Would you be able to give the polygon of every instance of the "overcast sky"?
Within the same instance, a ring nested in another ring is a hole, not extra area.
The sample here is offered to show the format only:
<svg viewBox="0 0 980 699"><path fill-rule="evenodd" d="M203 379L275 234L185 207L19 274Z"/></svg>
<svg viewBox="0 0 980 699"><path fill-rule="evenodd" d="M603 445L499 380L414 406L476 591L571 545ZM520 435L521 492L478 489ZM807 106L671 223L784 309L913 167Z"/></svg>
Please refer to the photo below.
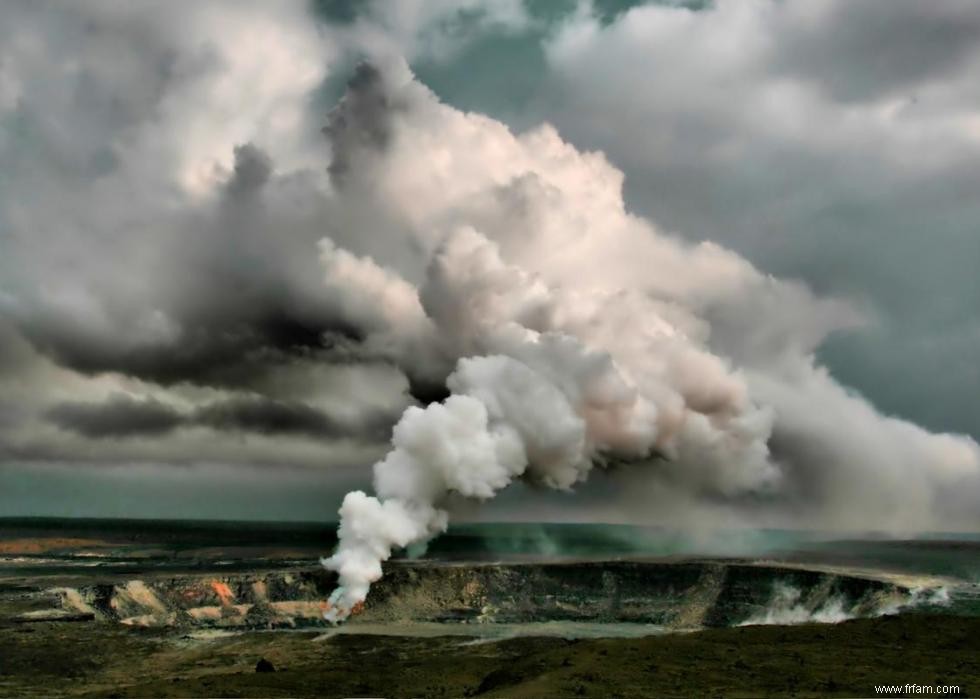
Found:
<svg viewBox="0 0 980 699"><path fill-rule="evenodd" d="M909 527L980 527L980 480L975 445L980 429L980 6L972 0L720 0L713 2L336 1L42 2L13 0L0 4L0 515L55 515L333 519L344 491L370 485L371 465L387 451L392 426L406 407L444 398L449 359L474 350L461 335L432 349L430 318L444 335L432 296L435 231L448 224L473 226L500 248L505 262L567 292L583 271L557 259L583 228L607 221L579 201L633 213L651 238L670 240L639 264L650 281L628 283L746 387L751 405L776 414L766 442L786 482L782 513L814 495L830 503L801 525L816 526L859 505L861 488L890 494L877 512L919 495ZM524 487L468 517L631 520L637 490L631 475L603 478L577 500ZM689 498L743 510L773 493L746 486L748 475L717 477L707 472L650 484L649 498L690 479ZM551 203L564 197L562 232L514 242L515 230L551 225ZM630 222L630 233L605 239L625 257L645 255ZM841 426L818 424L811 411L849 415ZM634 280L633 268L612 269L610 275ZM937 521L936 508L960 513ZM450 283L443 294L470 293Z"/></svg>

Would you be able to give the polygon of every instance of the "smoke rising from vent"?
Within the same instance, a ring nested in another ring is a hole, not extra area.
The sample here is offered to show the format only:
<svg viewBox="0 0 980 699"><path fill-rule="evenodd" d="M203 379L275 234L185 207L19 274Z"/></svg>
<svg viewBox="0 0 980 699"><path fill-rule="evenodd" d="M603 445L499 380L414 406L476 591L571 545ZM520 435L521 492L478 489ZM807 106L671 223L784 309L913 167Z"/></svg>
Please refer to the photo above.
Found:
<svg viewBox="0 0 980 699"><path fill-rule="evenodd" d="M866 401L841 387L814 361L813 352L827 334L860 321L844 302L816 298L803 286L766 277L737 255L712 244L687 245L625 210L621 194L623 176L599 153L579 153L547 125L516 136L497 121L444 106L397 61L379 68L361 67L325 130L333 147L332 181L339 204L335 235L321 243L321 261L344 322L362 329L363 341L352 351L393 362L411 378L444 383L451 395L441 402L407 409L394 429L391 451L374 466L374 497L356 490L343 499L338 550L323 564L340 575L327 618L340 621L365 597L393 550L430 539L446 528L453 496L487 501L518 478L548 488L571 491L586 481L593 468L625 463L643 493L645 483L702 507L720 503L812 526L846 510L878 529L975 518L980 469L980 450L969 437L931 434L911 424L879 415ZM959 500L950 494L965 486L975 494ZM940 514L935 501L960 504Z"/></svg>

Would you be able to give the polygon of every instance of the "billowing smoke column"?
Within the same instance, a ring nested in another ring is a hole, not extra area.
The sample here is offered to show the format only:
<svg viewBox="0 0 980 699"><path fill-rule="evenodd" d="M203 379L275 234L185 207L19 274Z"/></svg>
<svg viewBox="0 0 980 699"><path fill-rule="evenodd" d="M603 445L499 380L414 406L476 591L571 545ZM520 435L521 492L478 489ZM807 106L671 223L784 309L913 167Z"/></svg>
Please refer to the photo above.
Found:
<svg viewBox="0 0 980 699"><path fill-rule="evenodd" d="M341 621L361 604L394 549L429 540L448 526L447 496L488 500L519 477L552 489L573 490L596 466L627 461L642 478L636 490L655 483L667 501L750 507L796 524L870 522L887 529L897 520L930 527L937 498L956 504L955 489L980 485L979 449L970 438L932 434L906 422L881 416L861 398L842 388L814 360L813 351L829 332L855 323L855 313L842 302L815 299L803 286L771 279L734 254L709 243L689 247L624 210L621 194L622 175L599 154L577 152L547 126L516 136L496 121L443 106L399 64L382 71L362 66L326 129L334 151L330 175L339 201L335 231L320 245L327 286L342 316L365 335L355 352L399 366L414 384L445 385L450 395L425 407L409 407L394 428L391 451L374 466L374 496L351 491L342 502L338 550L322 563L340 575L326 618Z"/></svg>
<svg viewBox="0 0 980 699"><path fill-rule="evenodd" d="M652 316L644 343L651 367L680 361L703 362L719 371L720 386L699 387L704 394L717 393L695 416L679 386L670 381L671 374L653 370L642 376L629 375L607 351L592 349L581 340L563 317L570 309L542 282L503 262L495 245L468 227L454 232L433 257L419 303L443 347L466 353L487 353L460 358L446 383L452 394L444 402L408 408L394 429L391 452L374 467L375 498L358 491L347 494L342 505L338 550L323 565L339 573L340 585L332 597L327 619L342 620L363 601L393 549L424 541L445 529L448 515L439 505L451 493L486 501L519 476L551 488L567 490L586 479L593 465L611 459L636 461L676 451L684 441L702 450L703 457L739 460L732 464L754 488L777 476L767 461L770 414L744 399L744 389L672 328ZM342 256L330 245L322 246L326 265L334 270L340 259L364 272L361 278L382 278L386 273L368 261Z"/></svg>
<svg viewBox="0 0 980 699"><path fill-rule="evenodd" d="M600 449L642 454L650 450L655 432L654 409L608 367L609 376L569 377L565 391L544 374L511 357L495 355L462 359L448 381L454 395L424 409L410 407L394 429L393 450L375 466L376 499L357 490L347 495L341 508L340 545L335 555L324 564L340 573L340 587L331 600L334 606L327 618L341 618L366 596L370 583L381 576L381 564L394 548L425 540L445 528L448 514L437 505L451 491L470 498L489 499L516 478L525 475L554 488L568 488L585 477Z"/></svg>

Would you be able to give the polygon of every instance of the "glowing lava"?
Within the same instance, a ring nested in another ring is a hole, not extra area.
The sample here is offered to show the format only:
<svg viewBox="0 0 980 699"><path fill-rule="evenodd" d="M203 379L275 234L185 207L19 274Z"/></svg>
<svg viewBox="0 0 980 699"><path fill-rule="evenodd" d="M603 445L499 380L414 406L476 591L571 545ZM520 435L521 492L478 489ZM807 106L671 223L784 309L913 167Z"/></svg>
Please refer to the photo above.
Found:
<svg viewBox="0 0 980 699"><path fill-rule="evenodd" d="M219 581L211 581L211 587L220 599L222 606L229 606L233 603L234 596L230 588L226 583Z"/></svg>

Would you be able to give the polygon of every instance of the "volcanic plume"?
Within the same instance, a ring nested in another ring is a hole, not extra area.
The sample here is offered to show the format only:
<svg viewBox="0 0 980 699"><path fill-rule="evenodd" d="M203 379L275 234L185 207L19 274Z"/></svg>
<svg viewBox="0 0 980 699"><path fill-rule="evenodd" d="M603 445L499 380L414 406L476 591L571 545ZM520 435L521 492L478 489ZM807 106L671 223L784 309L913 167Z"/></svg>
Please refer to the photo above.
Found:
<svg viewBox="0 0 980 699"><path fill-rule="evenodd" d="M579 153L547 125L516 136L500 123L443 105L398 62L381 70L362 65L325 129L333 147L332 182L344 206L336 226L357 222L364 234L340 231L320 244L326 282L347 322L363 330L363 341L350 350L398 365L414 384L445 385L447 398L408 408L394 428L390 452L374 466L374 496L354 490L342 501L338 550L322 563L340 575L326 618L339 621L364 600L393 550L430 539L447 527L451 495L487 501L518 478L549 489L572 491L597 467L626 462L641 480L656 483L688 501L746 505L811 522L855 508L882 528L891 527L899 501L904 521L930 527L936 495L980 480L979 447L968 437L931 434L909 423L879 415L867 402L838 385L814 359L813 351L828 333L859 321L846 302L815 298L804 286L764 276L741 257L710 243L688 246L626 210L621 197L622 175L599 153Z"/></svg>

